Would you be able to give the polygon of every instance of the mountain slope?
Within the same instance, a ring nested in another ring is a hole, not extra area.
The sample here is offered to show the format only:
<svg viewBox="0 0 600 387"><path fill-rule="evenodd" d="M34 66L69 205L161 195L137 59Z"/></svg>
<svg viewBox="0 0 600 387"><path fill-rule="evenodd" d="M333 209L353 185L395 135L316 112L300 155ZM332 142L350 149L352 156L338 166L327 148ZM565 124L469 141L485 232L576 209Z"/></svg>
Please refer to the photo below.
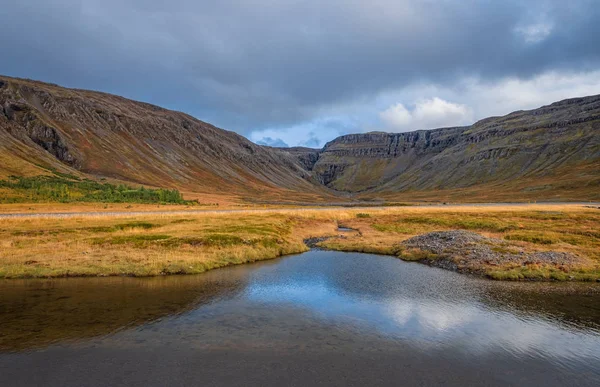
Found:
<svg viewBox="0 0 600 387"><path fill-rule="evenodd" d="M447 190L467 190L477 187L487 186L493 190L502 190L520 197L561 198L600 199L600 95L562 101L535 110L515 112L506 116L485 119L469 127L448 128L404 133L368 133L342 136L329 143L320 151L316 151L316 163L307 166L322 183L338 191L351 192L365 196L389 196L395 193L436 192ZM305 151L301 158L297 151L291 150L302 161L306 160ZM576 196L565 195L570 191L577 191ZM538 192L534 196L527 192Z"/></svg>
<svg viewBox="0 0 600 387"><path fill-rule="evenodd" d="M407 133L370 133L346 135L333 140L322 149L300 148L282 149L256 145L238 134L220 129L185 114L99 92L69 89L34 81L0 77L0 180L10 175L29 176L57 173L68 173L94 179L107 178L111 180L168 188L177 188L187 193L230 196L249 201L290 202L338 202L345 199L502 201L519 200L600 200L600 95L562 101L535 110L515 112L505 116L485 119L471 126L418 131Z"/></svg>
<svg viewBox="0 0 600 387"><path fill-rule="evenodd" d="M63 88L39 82L0 77L0 175L33 175L47 172L47 168L70 173L76 171L96 177L104 177L163 187L175 187L196 192L220 192L249 197L275 195L283 199L290 193L305 193L308 198L326 195L326 190L313 182L300 163L286 152L259 146L235 133L219 129L185 114L103 93Z"/></svg>

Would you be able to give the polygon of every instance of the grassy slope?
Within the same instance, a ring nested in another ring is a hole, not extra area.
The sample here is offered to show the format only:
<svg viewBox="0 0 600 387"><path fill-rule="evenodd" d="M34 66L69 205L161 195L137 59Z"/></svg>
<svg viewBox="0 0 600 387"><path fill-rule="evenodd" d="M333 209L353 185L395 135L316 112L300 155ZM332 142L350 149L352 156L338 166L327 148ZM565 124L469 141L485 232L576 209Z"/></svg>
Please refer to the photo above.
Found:
<svg viewBox="0 0 600 387"><path fill-rule="evenodd" d="M189 214L185 215L118 217L95 217L60 219L0 219L0 277L6 278L117 275L149 276L165 274L199 273L213 268L271 258L306 251L303 240L310 237L331 236L322 246L342 251L357 251L397 255L400 241L415 235L435 230L467 229L491 236L508 239L530 250L550 250L567 251L589 258L589 264L579 267L562 268L561 273L579 280L592 280L600 277L600 211L579 206L471 207L437 208L412 207L368 210L369 216L357 217L360 210L296 211L292 210L282 213ZM542 279L557 278L554 267L506 267L482 268L497 278L527 278ZM336 231L338 223L360 230L340 238Z"/></svg>
<svg viewBox="0 0 600 387"><path fill-rule="evenodd" d="M415 189L402 192L384 192L363 194L354 196L363 199L394 201L454 202L490 203L499 202L532 202L541 201L570 202L600 201L600 161L582 163L578 165L558 168L550 175L535 177L528 177L495 183L486 183L468 187L449 189L440 189L420 191Z"/></svg>

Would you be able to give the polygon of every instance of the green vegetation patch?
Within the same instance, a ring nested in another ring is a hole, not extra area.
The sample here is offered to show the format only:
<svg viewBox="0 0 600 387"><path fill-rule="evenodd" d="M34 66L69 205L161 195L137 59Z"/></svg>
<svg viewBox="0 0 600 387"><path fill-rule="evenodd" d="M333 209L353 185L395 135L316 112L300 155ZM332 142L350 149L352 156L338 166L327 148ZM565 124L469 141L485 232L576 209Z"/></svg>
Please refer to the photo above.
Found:
<svg viewBox="0 0 600 387"><path fill-rule="evenodd" d="M371 216L370 214L366 213L360 213L356 214L356 217L359 218L370 218Z"/></svg>
<svg viewBox="0 0 600 387"><path fill-rule="evenodd" d="M493 245L491 248L492 251L502 254L517 254L521 251L515 248L511 248L510 246L501 246Z"/></svg>
<svg viewBox="0 0 600 387"><path fill-rule="evenodd" d="M12 236L35 237L46 235L56 235L81 232L100 233L107 233L135 229L143 229L147 230L153 228L160 227L160 225L141 221L135 221L133 222L124 223L111 226L96 226L77 228L60 228L48 230L38 230L16 231L12 232Z"/></svg>
<svg viewBox="0 0 600 387"><path fill-rule="evenodd" d="M192 223L197 221L194 219L178 219L171 221L171 224L177 224Z"/></svg>
<svg viewBox="0 0 600 387"><path fill-rule="evenodd" d="M133 221L135 222L131 222L120 224L113 226L114 231L115 230L137 229L151 229L160 226L155 224L147 222L141 221Z"/></svg>
<svg viewBox="0 0 600 387"><path fill-rule="evenodd" d="M567 219L568 215L562 212L556 211L537 211L537 212L524 216L524 218L539 220L558 220Z"/></svg>
<svg viewBox="0 0 600 387"><path fill-rule="evenodd" d="M512 232L505 236L505 239L510 240L522 241L536 244L547 245L559 243L566 243L575 246L592 247L597 246L597 241L598 237L596 232L592 231L588 231L572 232L563 230L551 231L541 231L524 231Z"/></svg>
<svg viewBox="0 0 600 387"><path fill-rule="evenodd" d="M516 268L505 270L494 270L486 273L487 277L496 280L502 280L517 281L521 280L538 281L546 281L550 280L557 281L586 281L588 282L600 280L600 271L575 271L565 272L555 268L534 268L525 266L527 267Z"/></svg>
<svg viewBox="0 0 600 387"><path fill-rule="evenodd" d="M519 233L511 233L503 237L507 240L518 241L522 241L537 244L547 245L561 242L560 240L551 236L538 233L517 232Z"/></svg>
<svg viewBox="0 0 600 387"><path fill-rule="evenodd" d="M421 249L415 248L411 248L409 249L401 249L397 254L400 259L407 261L419 261L427 259L432 260L440 258L438 255Z"/></svg>
<svg viewBox="0 0 600 387"><path fill-rule="evenodd" d="M417 217L409 217L402 219L402 222L420 224L435 225L450 228L456 228L472 230L487 230L497 232L504 232L516 229L518 228L516 224L511 222L504 222L492 219L470 218L468 217L444 218L432 216L421 216Z"/></svg>
<svg viewBox="0 0 600 387"><path fill-rule="evenodd" d="M186 245L193 246L200 246L205 245L204 239L200 237L174 237L160 242L160 246L171 247L178 247Z"/></svg>
<svg viewBox="0 0 600 387"><path fill-rule="evenodd" d="M205 245L213 247L227 247L237 245L253 245L258 243L262 244L262 242L270 238L244 239L236 235L224 234L212 234L202 237Z"/></svg>
<svg viewBox="0 0 600 387"><path fill-rule="evenodd" d="M178 247L186 245L192 246L215 247L221 248L237 246L238 245L255 246L259 246L271 248L278 246L280 241L278 239L271 237L250 238L246 239L235 235L223 234L210 234L202 237L174 237L160 242L160 246L171 247Z"/></svg>
<svg viewBox="0 0 600 387"><path fill-rule="evenodd" d="M556 232L564 234L569 234L575 236L579 236L587 238L600 239L600 231L587 230L575 229L557 229Z"/></svg>
<svg viewBox="0 0 600 387"><path fill-rule="evenodd" d="M137 234L133 235L126 235L116 236L104 238L94 238L91 243L97 245L101 245L108 244L113 245L130 244L136 247L144 247L149 245L155 242L165 240L171 238L169 235L159 234Z"/></svg>
<svg viewBox="0 0 600 387"><path fill-rule="evenodd" d="M280 234L289 231L289 228L285 227L279 227L276 225L272 225L268 224L264 225L244 224L235 225L221 226L216 227L207 229L207 232L218 234L226 233L227 234L256 234L261 235L276 234Z"/></svg>
<svg viewBox="0 0 600 387"><path fill-rule="evenodd" d="M441 228L452 229L483 230L495 232L505 232L518 229L518 225L513 222L504 221L493 219L488 219L460 216L445 217L427 216L412 216L399 219L393 222L387 223L383 222L374 224L372 227L376 230L383 232L393 232L403 234L412 234L417 232L425 226L436 226ZM418 224L422 227L417 227Z"/></svg>
<svg viewBox="0 0 600 387"><path fill-rule="evenodd" d="M12 235L15 236L32 237L41 236L46 234L46 231L42 230L30 230L26 231L16 231L12 232Z"/></svg>
<svg viewBox="0 0 600 387"><path fill-rule="evenodd" d="M416 234L416 229L410 225L399 223L395 223L393 224L376 224L372 225L372 228L378 231L383 232L392 232L402 234Z"/></svg>
<svg viewBox="0 0 600 387"><path fill-rule="evenodd" d="M178 247L184 245L214 247L228 247L245 244L245 240L238 236L226 234L210 234L202 237L174 237L159 243L163 246L170 247Z"/></svg>
<svg viewBox="0 0 600 387"><path fill-rule="evenodd" d="M185 201L178 190L160 189L151 189L143 187L135 188L124 185L115 185L107 183L101 183L87 179L81 179L75 176L55 172L55 176L18 177L13 176L6 180L0 180L0 188L12 189L13 195L3 195L0 199L0 203L47 202L60 202L64 203L81 202L126 203L143 203L188 204L197 204L197 201Z"/></svg>

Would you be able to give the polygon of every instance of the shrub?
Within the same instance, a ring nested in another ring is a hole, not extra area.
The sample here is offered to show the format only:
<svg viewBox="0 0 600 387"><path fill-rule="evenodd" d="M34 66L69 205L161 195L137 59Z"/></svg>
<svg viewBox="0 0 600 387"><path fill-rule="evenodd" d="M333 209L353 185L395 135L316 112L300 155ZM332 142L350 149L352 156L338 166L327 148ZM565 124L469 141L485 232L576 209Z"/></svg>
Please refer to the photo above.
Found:
<svg viewBox="0 0 600 387"><path fill-rule="evenodd" d="M1 197L0 202L4 203L11 202L94 202L117 203L155 203L186 204L197 203L184 200L180 192L175 189L151 189L143 187L135 188L124 185L115 185L107 183L101 183L87 179L82 180L74 176L56 173L56 176L17 177L12 176L7 180L0 180L0 188L8 188L14 190L19 197Z"/></svg>

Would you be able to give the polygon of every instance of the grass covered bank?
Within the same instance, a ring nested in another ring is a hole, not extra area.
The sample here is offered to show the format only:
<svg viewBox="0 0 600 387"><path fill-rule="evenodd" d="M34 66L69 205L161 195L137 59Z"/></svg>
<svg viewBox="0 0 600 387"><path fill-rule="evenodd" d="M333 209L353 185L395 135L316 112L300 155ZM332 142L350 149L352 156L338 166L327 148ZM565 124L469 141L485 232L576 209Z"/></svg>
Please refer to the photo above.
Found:
<svg viewBox="0 0 600 387"><path fill-rule="evenodd" d="M411 260L432 257L407 254L401 243L414 236L434 231L466 230L503 241L510 245L527 252L558 251L583 257L577 264L563 265L505 262L477 262L477 271L495 279L578 280L600 280L600 210L579 205L558 206L481 206L459 207L411 207L391 208L314 210L252 213L238 212L216 214L162 215L138 215L134 217L86 217L62 219L0 219L0 278L64 277L69 276L151 276L169 274L193 274L220 267L272 258L306 251L305 238L330 237L318 246L335 250L388 254ZM354 232L337 232L338 225L358 230Z"/></svg>
<svg viewBox="0 0 600 387"><path fill-rule="evenodd" d="M275 258L284 255L300 253L308 250L302 239L309 231L323 234L334 233L335 222L312 221L278 214L264 215L245 215L237 213L229 214L163 216L113 217L88 217L61 219L0 219L0 278L28 278L82 276L153 276L169 274L194 274L225 266Z"/></svg>

